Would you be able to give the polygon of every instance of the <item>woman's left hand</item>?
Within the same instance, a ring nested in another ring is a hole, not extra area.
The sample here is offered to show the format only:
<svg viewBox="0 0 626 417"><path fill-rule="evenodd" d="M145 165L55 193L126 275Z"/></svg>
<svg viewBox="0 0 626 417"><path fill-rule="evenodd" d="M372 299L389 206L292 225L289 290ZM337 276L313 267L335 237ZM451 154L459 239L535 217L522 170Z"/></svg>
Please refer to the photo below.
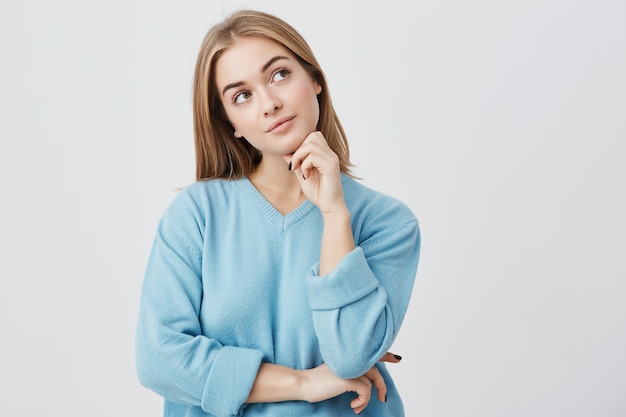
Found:
<svg viewBox="0 0 626 417"><path fill-rule="evenodd" d="M295 174L303 192L308 199L319 208L323 215L335 212L339 210L345 210L345 202L341 180L339 158L329 147L325 138L321 132L317 131L309 134L305 139L300 147L295 151L291 157L285 156L286 161L291 162L291 169Z"/></svg>

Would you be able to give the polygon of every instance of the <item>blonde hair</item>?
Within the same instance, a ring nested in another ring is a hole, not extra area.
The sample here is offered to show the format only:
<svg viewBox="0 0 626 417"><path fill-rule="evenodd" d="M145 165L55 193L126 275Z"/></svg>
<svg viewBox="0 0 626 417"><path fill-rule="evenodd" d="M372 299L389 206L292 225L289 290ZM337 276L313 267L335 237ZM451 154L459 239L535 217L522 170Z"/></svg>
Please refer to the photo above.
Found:
<svg viewBox="0 0 626 417"><path fill-rule="evenodd" d="M261 161L261 153L246 141L233 138L234 130L227 117L219 96L215 82L215 64L222 54L240 38L247 37L262 37L279 43L292 52L300 64L322 88L318 98L320 113L317 129L322 132L332 150L338 155L342 172L351 176L350 168L349 149L345 133L333 107L323 72L310 47L300 34L291 26L279 18L263 12L251 10L240 10L211 28L203 40L196 64L193 87L193 111L196 166L196 181L218 178L234 179L251 174Z"/></svg>

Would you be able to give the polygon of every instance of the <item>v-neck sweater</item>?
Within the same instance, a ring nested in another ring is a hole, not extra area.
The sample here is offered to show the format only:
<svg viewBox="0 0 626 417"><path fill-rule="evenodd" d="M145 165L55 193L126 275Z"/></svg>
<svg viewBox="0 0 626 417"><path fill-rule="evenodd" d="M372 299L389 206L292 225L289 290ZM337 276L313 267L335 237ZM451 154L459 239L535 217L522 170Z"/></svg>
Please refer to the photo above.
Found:
<svg viewBox="0 0 626 417"><path fill-rule="evenodd" d="M323 220L317 207L307 200L285 216L270 204L248 179L200 181L185 187L172 201L159 221L143 282L136 341L137 372L141 383L164 397L164 417L193 416L332 416L352 414L349 404L355 395L350 393L316 403L300 401L253 404L245 403L262 362L274 363L297 369L309 369L324 363L341 378L355 378L377 365L388 387L387 402L379 402L374 393L362 416L404 416L402 402L385 364L377 362L392 345L405 315L414 283L420 250L420 234L417 219L408 207L397 199L373 190L346 176L342 176L344 196L350 213L356 248L345 256L334 270L322 276L318 274Z"/></svg>

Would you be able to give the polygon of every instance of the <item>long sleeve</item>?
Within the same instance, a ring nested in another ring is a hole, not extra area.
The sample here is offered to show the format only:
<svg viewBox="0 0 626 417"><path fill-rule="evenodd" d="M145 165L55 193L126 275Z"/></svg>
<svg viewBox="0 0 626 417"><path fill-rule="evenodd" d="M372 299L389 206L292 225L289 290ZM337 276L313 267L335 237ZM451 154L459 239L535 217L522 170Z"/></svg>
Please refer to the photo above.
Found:
<svg viewBox="0 0 626 417"><path fill-rule="evenodd" d="M420 233L417 220L409 216L405 216L413 219L392 228L385 227L393 221L384 221L385 225L381 230L358 244L356 248L346 256L334 270L324 276L318 276L318 265L313 266L306 278L307 289L314 325L323 359L336 374L345 378L352 378L362 375L377 362L390 347L395 339L407 309L416 273L420 249Z"/></svg>
<svg viewBox="0 0 626 417"><path fill-rule="evenodd" d="M415 274L419 244L417 221L407 206L347 179L344 188L349 198L352 231L357 247L329 274L321 276L315 264L319 259L322 217L309 200L287 215L281 214L264 198L246 177L239 180L212 180L193 183L179 192L165 212L159 223L143 281L136 338L136 366L140 382L164 398L164 417L196 416L229 417L295 415L337 416L350 414L351 393L313 404L303 401L286 401L271 403L246 403L262 362L277 364L300 370L314 368L325 361L337 375L347 377L361 375L372 366L393 342L405 313ZM388 384L388 402L371 401L361 415L381 417L402 415L402 402L387 370L381 365L380 370Z"/></svg>
<svg viewBox="0 0 626 417"><path fill-rule="evenodd" d="M217 341L203 335L199 317L203 292L202 281L202 235L200 228L183 230L172 220L165 215L159 224L143 284L136 340L136 359L138 376L142 384L158 393L168 400L179 404L201 407L203 411L220 417L240 415L264 354L258 350L231 346L224 346Z"/></svg>

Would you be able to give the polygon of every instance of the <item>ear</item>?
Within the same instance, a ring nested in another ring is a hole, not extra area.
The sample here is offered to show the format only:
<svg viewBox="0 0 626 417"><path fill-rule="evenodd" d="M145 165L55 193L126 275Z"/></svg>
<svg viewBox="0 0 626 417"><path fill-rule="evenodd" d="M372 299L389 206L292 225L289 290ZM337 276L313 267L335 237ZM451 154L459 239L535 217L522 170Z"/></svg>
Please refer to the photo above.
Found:
<svg viewBox="0 0 626 417"><path fill-rule="evenodd" d="M313 85L314 89L316 95L319 95L321 93L322 89L322 87L317 80L314 79L313 81Z"/></svg>

